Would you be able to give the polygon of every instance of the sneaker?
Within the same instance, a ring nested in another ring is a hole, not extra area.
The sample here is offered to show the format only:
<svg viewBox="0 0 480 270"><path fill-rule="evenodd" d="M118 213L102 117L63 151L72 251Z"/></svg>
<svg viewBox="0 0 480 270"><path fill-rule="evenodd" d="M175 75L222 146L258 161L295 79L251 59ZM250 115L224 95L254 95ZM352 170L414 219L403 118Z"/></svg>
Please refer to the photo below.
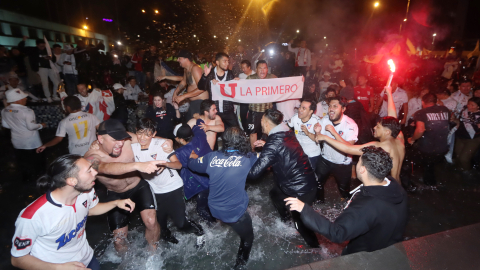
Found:
<svg viewBox="0 0 480 270"><path fill-rule="evenodd" d="M52 103L53 102L52 98L48 97L47 100L48 103Z"/></svg>
<svg viewBox="0 0 480 270"><path fill-rule="evenodd" d="M55 96L51 99L53 99L53 101L60 101L61 99L57 96Z"/></svg>
<svg viewBox="0 0 480 270"><path fill-rule="evenodd" d="M203 235L199 236L197 236L195 247L195 248L200 249L204 247L206 242L205 240L205 236Z"/></svg>

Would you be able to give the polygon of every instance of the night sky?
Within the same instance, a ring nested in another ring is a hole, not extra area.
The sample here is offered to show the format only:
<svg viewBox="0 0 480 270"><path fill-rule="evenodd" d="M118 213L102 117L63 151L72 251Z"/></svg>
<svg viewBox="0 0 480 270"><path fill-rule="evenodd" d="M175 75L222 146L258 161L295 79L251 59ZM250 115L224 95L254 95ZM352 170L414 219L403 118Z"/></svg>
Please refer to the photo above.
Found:
<svg viewBox="0 0 480 270"><path fill-rule="evenodd" d="M231 48L241 44L251 49L257 46L273 42L283 43L295 38L306 38L309 45L326 43L341 50L348 46L365 46L364 50L376 50L372 44L382 42L388 34L398 34L400 25L405 17L407 0L397 0L379 1L379 8L372 7L375 1L353 0L233 0L226 1L208 0L143 1L111 0L86 0L78 1L56 0L18 0L14 1L1 1L0 8L80 28L85 24L93 31L106 34L134 47L144 47L149 44L155 44L161 48L172 46L205 51L212 50L223 50L227 45ZM416 46L425 47L431 46L432 33L437 33L436 42L438 49L448 48L459 37L474 45L476 39L480 37L480 1L470 0L449 1L443 0L412 0L407 22L403 27L402 33L408 36ZM467 17L463 36L455 30L455 24L462 13ZM103 22L103 18L113 19L113 22ZM466 7L464 12L460 7Z"/></svg>

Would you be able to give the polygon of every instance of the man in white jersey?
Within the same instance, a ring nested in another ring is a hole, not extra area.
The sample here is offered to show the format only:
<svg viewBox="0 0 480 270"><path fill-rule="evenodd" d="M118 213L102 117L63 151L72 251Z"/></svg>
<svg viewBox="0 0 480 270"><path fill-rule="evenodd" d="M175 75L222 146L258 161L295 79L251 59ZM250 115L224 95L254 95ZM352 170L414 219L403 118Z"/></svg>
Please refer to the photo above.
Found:
<svg viewBox="0 0 480 270"><path fill-rule="evenodd" d="M36 123L35 114L33 110L25 106L27 102L27 97L28 95L19 89L11 89L6 92L6 97L9 105L1 111L2 121L2 126L11 130L11 140L15 150L17 165L22 173L23 180L26 181L36 179L44 168L45 163L43 157L36 154L34 150L42 145L38 130L47 127L45 123L40 124Z"/></svg>
<svg viewBox="0 0 480 270"><path fill-rule="evenodd" d="M78 94L73 95L80 99L82 106L81 110L92 114L102 121L107 120L115 109L115 105L113 99L113 93L109 90L101 90L95 87L92 92L88 92L88 88L86 83L80 82L77 87ZM63 100L67 95L64 91L59 93Z"/></svg>
<svg viewBox="0 0 480 270"><path fill-rule="evenodd" d="M299 108L298 113L293 116L287 123L290 127L294 128L295 135L297 139L302 147L304 152L308 156L313 169L314 171L320 155L320 149L315 140L315 135L314 126L320 123L321 119L316 115L313 114L318 104L313 100L308 99L302 101Z"/></svg>
<svg viewBox="0 0 480 270"><path fill-rule="evenodd" d="M62 141L64 137L68 134L69 148L69 153L83 156L88 151L90 146L96 139L96 129L100 123L100 121L95 115L81 111L81 103L77 96L69 96L63 100L63 102L68 116L62 120L60 122L57 129L56 137L47 143L36 149L37 153L41 153L48 147L56 145Z"/></svg>
<svg viewBox="0 0 480 270"><path fill-rule="evenodd" d="M46 174L37 180L37 187L47 192L20 212L15 224L16 228L12 241L11 260L13 266L23 269L80 269L87 268L93 270L100 270L100 265L94 255L93 249L89 246L85 233L86 221L88 216L103 214L116 207L132 212L136 205L129 199L112 201L105 203L100 203L94 189L97 172L88 161L78 155L65 155L56 159L48 168Z"/></svg>
<svg viewBox="0 0 480 270"><path fill-rule="evenodd" d="M318 186L316 199L323 204L324 200L324 186L331 172L334 175L341 197L345 199L349 197L352 167L352 159L351 155L346 154L337 150L328 144L320 142L321 155L316 166L316 174L318 178ZM344 98L334 97L329 99L329 110L328 117L324 117L320 122L321 130L320 134L326 135L339 141L353 145L358 139L358 127L354 120L343 114L346 109L347 102Z"/></svg>
<svg viewBox="0 0 480 270"><path fill-rule="evenodd" d="M176 156L175 152L167 153L164 151L162 145L166 140L161 138L155 138L156 132L156 122L148 118L145 118L138 121L136 127L136 132L138 143L133 143L131 146L137 162L156 161L162 161L164 165L158 172L150 174L141 173L142 177L149 183L155 194L157 205L157 219L159 223L161 231L161 239L175 244L179 242L171 233L167 226L168 217L170 217L177 228L182 231L190 233L194 233L198 236L197 245L203 245L204 241L202 236L204 233L201 227L194 222L187 220L186 215L185 195L183 188L183 180L176 171L182 169L182 165Z"/></svg>

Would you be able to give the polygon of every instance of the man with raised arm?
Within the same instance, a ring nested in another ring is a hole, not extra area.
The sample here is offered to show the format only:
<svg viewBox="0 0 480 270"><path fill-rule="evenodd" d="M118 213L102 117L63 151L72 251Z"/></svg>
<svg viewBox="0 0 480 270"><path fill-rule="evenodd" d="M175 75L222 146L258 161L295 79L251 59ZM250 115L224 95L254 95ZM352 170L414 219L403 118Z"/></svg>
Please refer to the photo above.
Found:
<svg viewBox="0 0 480 270"><path fill-rule="evenodd" d="M193 118L193 114L197 113L201 114L200 109L200 105L203 100L207 100L209 97L208 91L198 89L198 84L202 76L203 71L201 67L196 64L192 61L192 54L185 50L181 50L178 55L178 61L183 69L184 67L184 74L183 78L180 76L166 76L162 78L157 78L158 81L165 79L169 80L180 81L173 95L173 101L179 104L186 99L190 99L190 106L186 118L187 121ZM179 95L186 86L188 92L180 96Z"/></svg>
<svg viewBox="0 0 480 270"><path fill-rule="evenodd" d="M205 121L198 126L205 131L207 136L207 140L212 150L213 150L216 142L217 137L217 133L224 132L225 128L222 119L217 114L218 110L213 100L205 100L201 102L200 109L200 114L199 119ZM197 119L193 118L186 123L192 128L197 124Z"/></svg>
<svg viewBox="0 0 480 270"><path fill-rule="evenodd" d="M147 181L141 178L138 172L148 173L153 173L159 169L158 165L162 164L163 161L135 162L131 143L137 143L136 135L127 133L124 126L117 120L110 119L100 123L97 133L98 145L98 149L91 149L85 154L85 158L92 163L92 167L98 171L97 179L107 187L107 197L106 201L110 201L119 199L130 198L135 202L146 227L145 236L151 248L155 249L160 233L160 229L156 217L156 205L153 193ZM107 214L110 230L112 230L114 235L114 243L115 249L119 252L125 252L127 248L126 239L128 231L129 213L115 209ZM168 140L164 144L165 152L171 152L172 141Z"/></svg>
<svg viewBox="0 0 480 270"><path fill-rule="evenodd" d="M363 155L362 149L368 146L382 147L392 157L393 165L390 175L396 180L400 182L400 173L405 153L404 137L401 131L401 126L397 118L397 114L392 96L392 87L386 87L386 93L388 100L388 116L379 119L377 124L374 128L374 137L380 140L378 141L374 141L361 145L353 145L340 140L333 139L325 135L320 134L321 126L316 126L315 129L317 142L324 141L341 152L352 155ZM334 128L329 131L335 132Z"/></svg>
<svg viewBox="0 0 480 270"><path fill-rule="evenodd" d="M93 250L88 243L85 232L87 217L103 214L117 207L127 212L132 212L136 206L129 198L100 203L94 189L97 172L88 161L78 155L65 155L56 159L47 169L46 173L37 180L37 186L44 194L20 212L15 224L15 233L12 240L13 244L11 250L11 262L14 267L27 270L48 269L81 269L100 270L100 265L94 254Z"/></svg>

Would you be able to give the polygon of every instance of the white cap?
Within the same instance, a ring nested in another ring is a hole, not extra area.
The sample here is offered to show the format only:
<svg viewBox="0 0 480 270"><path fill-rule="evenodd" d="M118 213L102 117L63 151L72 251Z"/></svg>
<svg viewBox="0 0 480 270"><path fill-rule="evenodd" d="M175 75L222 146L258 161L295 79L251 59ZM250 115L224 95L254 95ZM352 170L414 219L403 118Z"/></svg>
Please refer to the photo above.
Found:
<svg viewBox="0 0 480 270"><path fill-rule="evenodd" d="M7 101L8 103L12 103L27 97L28 95L18 88L14 88L16 89L13 89L6 91L5 96L6 94Z"/></svg>
<svg viewBox="0 0 480 270"><path fill-rule="evenodd" d="M114 90L123 89L121 88L125 89L126 88L119 83L115 83L113 86Z"/></svg>
<svg viewBox="0 0 480 270"><path fill-rule="evenodd" d="M177 136L177 132L178 130L182 125L182 123L178 124L177 124L174 129L173 133L175 137Z"/></svg>
<svg viewBox="0 0 480 270"><path fill-rule="evenodd" d="M323 76L331 76L330 72L326 71L323 73Z"/></svg>
<svg viewBox="0 0 480 270"><path fill-rule="evenodd" d="M8 79L13 78L19 79L17 74L12 72L12 73L9 74Z"/></svg>

